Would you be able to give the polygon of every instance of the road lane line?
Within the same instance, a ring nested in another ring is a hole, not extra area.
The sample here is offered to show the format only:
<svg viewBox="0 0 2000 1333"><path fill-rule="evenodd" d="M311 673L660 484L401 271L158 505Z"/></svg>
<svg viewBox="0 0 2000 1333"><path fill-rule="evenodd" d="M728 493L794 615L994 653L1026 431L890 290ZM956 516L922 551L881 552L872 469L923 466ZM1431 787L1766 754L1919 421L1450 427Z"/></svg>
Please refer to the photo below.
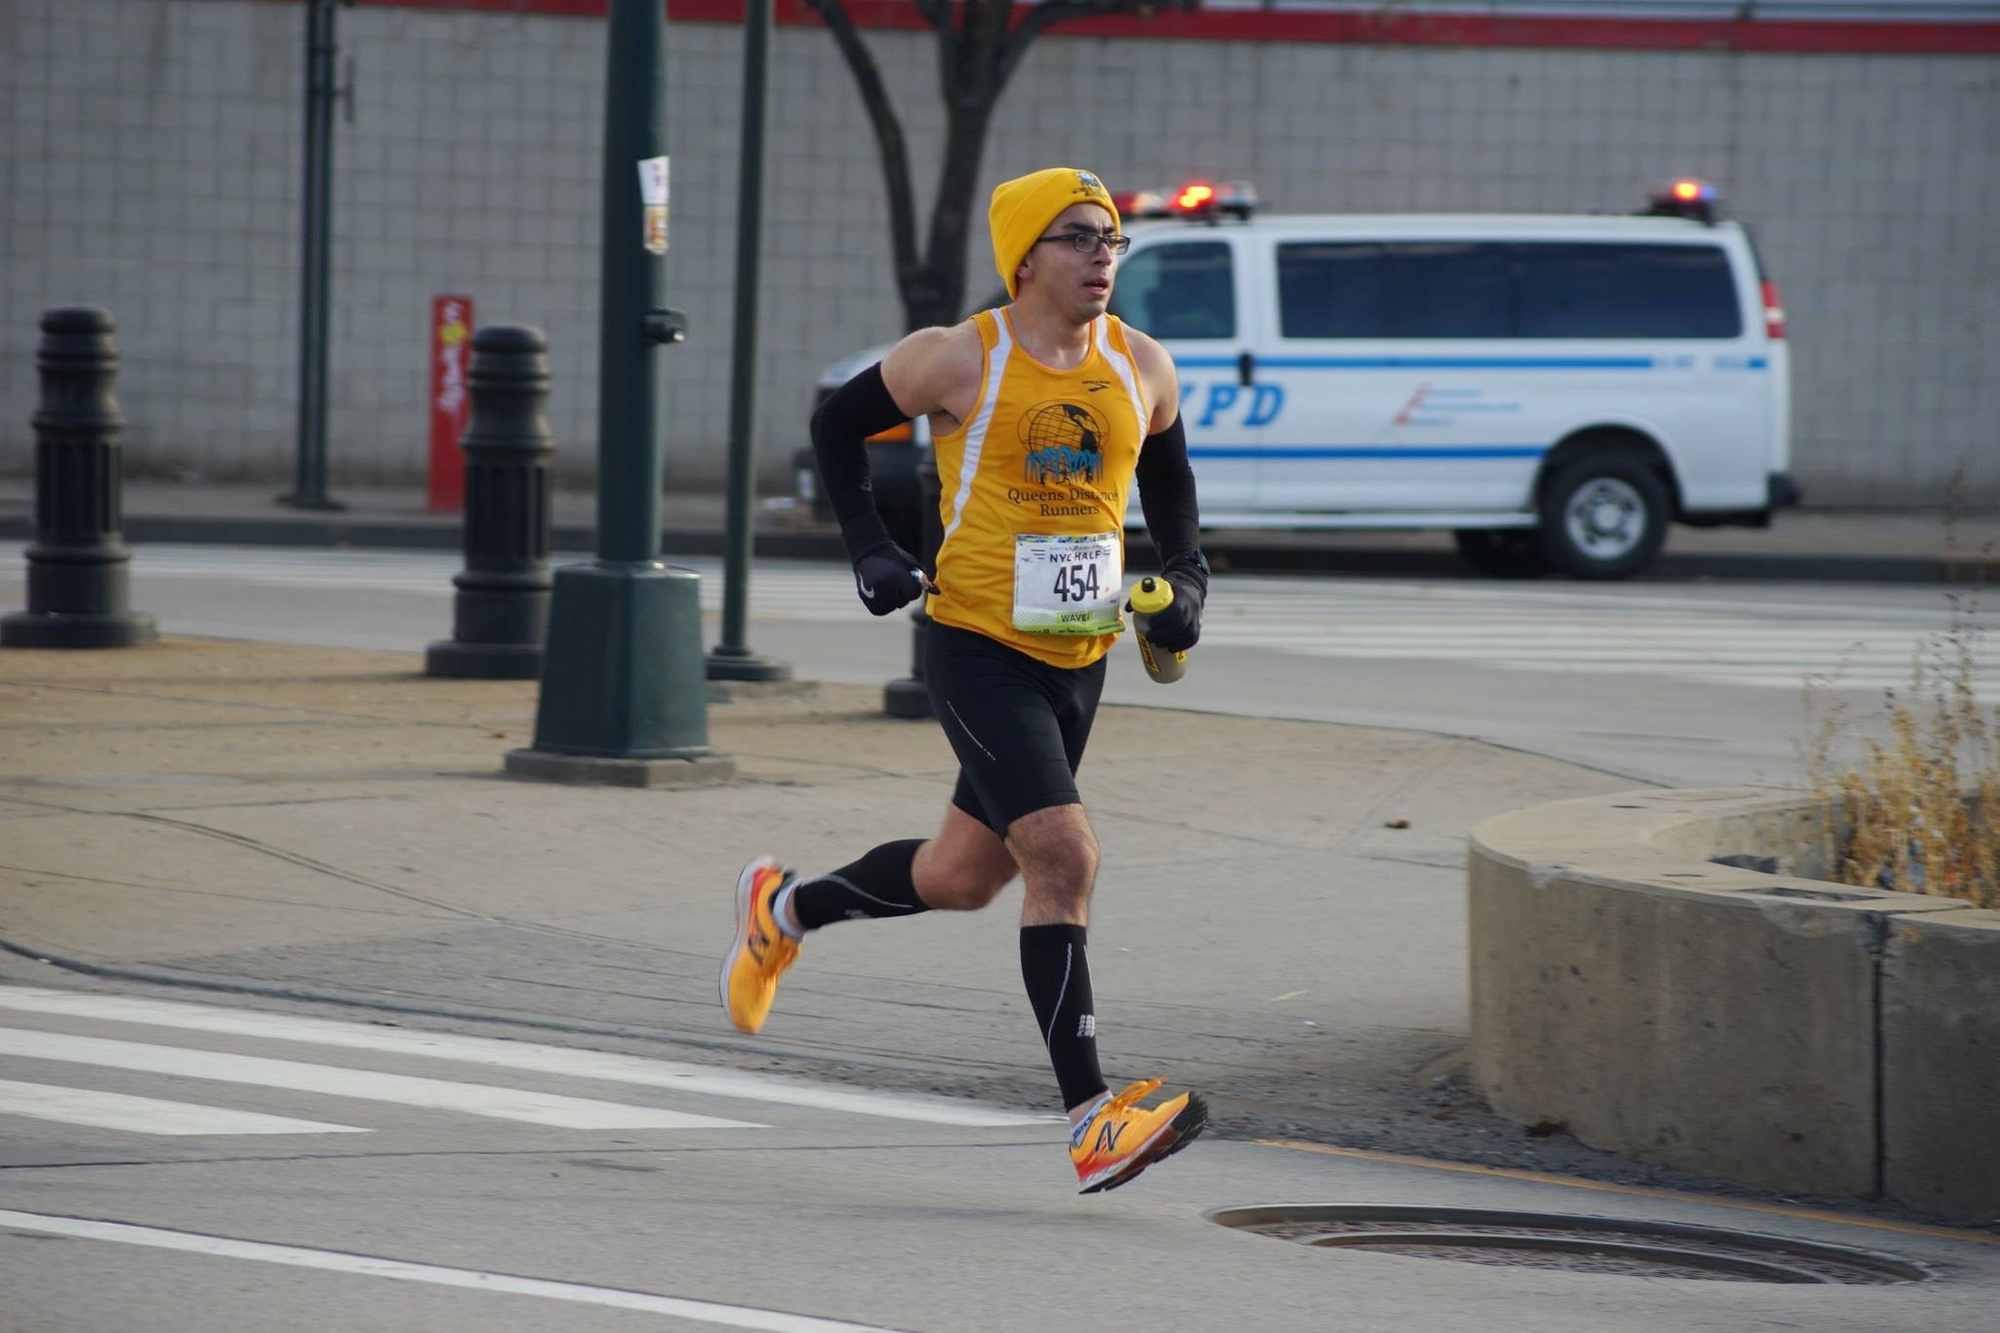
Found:
<svg viewBox="0 0 2000 1333"><path fill-rule="evenodd" d="M339 1273L633 1310L771 1333L897 1333L886 1327L699 1300L426 1264L127 1224L0 1209L0 1227Z"/></svg>
<svg viewBox="0 0 2000 1333"><path fill-rule="evenodd" d="M416 1056L565 1076L675 1089L694 1094L774 1103L924 1123L985 1128L1045 1125L1060 1117L1004 1111L972 1104L825 1087L765 1075L722 1070L643 1057L492 1038L412 1030L284 1014L124 996L96 995L28 987L0 987L0 1008Z"/></svg>
<svg viewBox="0 0 2000 1333"><path fill-rule="evenodd" d="M258 1113L130 1095L5 1080L0 1080L0 1114L11 1115L155 1135L235 1135L360 1133L371 1132L361 1127L294 1119Z"/></svg>
<svg viewBox="0 0 2000 1333"><path fill-rule="evenodd" d="M349 1068L47 1032L0 1028L0 1055L65 1062L393 1103L573 1129L688 1129L765 1128L759 1125L665 1110Z"/></svg>

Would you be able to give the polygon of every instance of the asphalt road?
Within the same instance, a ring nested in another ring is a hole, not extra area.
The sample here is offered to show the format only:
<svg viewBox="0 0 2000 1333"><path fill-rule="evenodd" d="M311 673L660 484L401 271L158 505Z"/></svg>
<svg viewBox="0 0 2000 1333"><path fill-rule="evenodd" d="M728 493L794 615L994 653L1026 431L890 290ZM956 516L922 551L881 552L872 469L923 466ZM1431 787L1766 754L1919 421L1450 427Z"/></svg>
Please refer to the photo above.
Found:
<svg viewBox="0 0 2000 1333"><path fill-rule="evenodd" d="M2000 1244L1769 1203L1750 1208L1691 1197L1559 1185L1503 1173L1473 1174L1301 1145L1213 1141L1118 1193L1077 1199L1063 1183L1067 1166L1035 1118L669 1064L656 1059L438 1031L435 1025L20 985L18 962L0 964L0 1114L7 1126L0 1219L1 1326L16 1332L264 1333L273 1328L494 1331L748 1328L813 1333L1169 1324L1190 1329L1535 1330L1540 1333L1675 1329L1966 1330L1989 1326ZM1885 1286L1772 1285L1479 1265L1297 1245L1216 1225L1218 1207L1326 1203L1521 1210L1730 1228L1892 1254L1936 1280ZM55 1086L61 1104L28 1095Z"/></svg>
<svg viewBox="0 0 2000 1333"><path fill-rule="evenodd" d="M1798 780L1803 750L1817 723L1805 707L1809 682L1821 717L1835 712L1851 737L1877 726L1884 690L1908 690L1914 666L1949 668L1953 626L1989 623L1972 590L1907 585L1750 583L1510 584L1481 579L1368 579L1219 575L1210 596L1204 641L1185 680L1167 688L1149 682L1130 651L1116 655L1106 697L1115 702L1403 728L1483 739L1663 785L1785 784ZM169 632L365 648L414 649L451 634L451 578L463 561L448 554L161 545L135 550L132 601ZM752 570L750 648L790 664L798 678L849 684L884 682L908 674L910 633L905 617L868 618L838 565L765 561ZM708 647L719 638L720 562L697 558L684 563L701 573ZM2000 650L1976 645L1986 702L2000 701Z"/></svg>

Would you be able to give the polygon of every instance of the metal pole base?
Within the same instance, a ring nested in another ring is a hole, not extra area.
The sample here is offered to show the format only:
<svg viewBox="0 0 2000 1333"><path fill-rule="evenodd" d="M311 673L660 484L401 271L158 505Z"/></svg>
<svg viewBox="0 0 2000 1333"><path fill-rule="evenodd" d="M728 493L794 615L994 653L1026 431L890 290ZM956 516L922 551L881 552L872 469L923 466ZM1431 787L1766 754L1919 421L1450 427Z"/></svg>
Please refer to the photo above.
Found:
<svg viewBox="0 0 2000 1333"><path fill-rule="evenodd" d="M27 611L10 614L0 619L0 646L28 648L87 649L140 646L152 643L157 639L157 624L150 615L139 613L76 613Z"/></svg>
<svg viewBox="0 0 2000 1333"><path fill-rule="evenodd" d="M658 563L601 561L556 569L533 750L627 760L690 759L709 756L697 574Z"/></svg>
<svg viewBox="0 0 2000 1333"><path fill-rule="evenodd" d="M911 677L889 681L884 688L884 711L891 716L914 719L927 719L935 716L925 681Z"/></svg>
<svg viewBox="0 0 2000 1333"><path fill-rule="evenodd" d="M718 645L705 657L705 672L708 680L763 682L787 681L792 679L793 671L790 664L758 655L745 648Z"/></svg>
<svg viewBox="0 0 2000 1333"><path fill-rule="evenodd" d="M734 760L714 755L677 759L630 759L569 755L519 747L506 753L503 770L510 778L570 784L646 788L726 785L735 778Z"/></svg>
<svg viewBox="0 0 2000 1333"><path fill-rule="evenodd" d="M442 640L431 643L426 651L425 674L431 677L520 680L536 679L540 675L544 653L542 644L503 644L463 642L455 640Z"/></svg>
<svg viewBox="0 0 2000 1333"><path fill-rule="evenodd" d="M284 493L274 497L275 501L297 509L324 512L345 512L348 506L323 494L292 493Z"/></svg>

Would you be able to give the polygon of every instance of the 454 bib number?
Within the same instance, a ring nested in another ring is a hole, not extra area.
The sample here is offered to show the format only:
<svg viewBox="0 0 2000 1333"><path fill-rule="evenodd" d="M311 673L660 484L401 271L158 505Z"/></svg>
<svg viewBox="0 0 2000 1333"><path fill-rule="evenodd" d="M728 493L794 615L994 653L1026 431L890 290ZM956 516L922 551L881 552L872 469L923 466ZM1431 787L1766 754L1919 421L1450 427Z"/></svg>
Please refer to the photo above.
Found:
<svg viewBox="0 0 2000 1333"><path fill-rule="evenodd" d="M1015 579L1012 627L1028 633L1098 635L1118 632L1123 627L1119 611L1122 576L1122 546L1116 533L1085 536L1016 535L1015 542Z"/></svg>

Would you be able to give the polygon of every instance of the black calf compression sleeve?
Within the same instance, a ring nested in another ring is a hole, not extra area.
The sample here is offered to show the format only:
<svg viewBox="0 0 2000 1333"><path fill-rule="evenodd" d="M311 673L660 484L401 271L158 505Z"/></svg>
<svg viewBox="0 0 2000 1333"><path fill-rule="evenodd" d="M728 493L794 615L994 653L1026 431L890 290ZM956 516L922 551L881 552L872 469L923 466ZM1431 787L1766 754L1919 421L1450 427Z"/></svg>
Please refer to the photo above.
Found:
<svg viewBox="0 0 2000 1333"><path fill-rule="evenodd" d="M852 561L891 541L875 507L865 441L869 436L888 430L909 419L885 387L879 362L854 377L825 400L811 417L811 435L815 456L828 499L840 523L843 541Z"/></svg>
<svg viewBox="0 0 2000 1333"><path fill-rule="evenodd" d="M1098 1062L1093 996L1087 960L1085 927L1066 924L1023 926L1020 931L1020 950L1024 983L1045 1042L1066 1109L1073 1109L1107 1091Z"/></svg>
<svg viewBox="0 0 2000 1333"><path fill-rule="evenodd" d="M850 864L827 874L799 881L792 890L792 903L803 929L810 931L843 919L909 916L929 909L916 895L913 880L914 857L923 840L909 839L880 845Z"/></svg>

